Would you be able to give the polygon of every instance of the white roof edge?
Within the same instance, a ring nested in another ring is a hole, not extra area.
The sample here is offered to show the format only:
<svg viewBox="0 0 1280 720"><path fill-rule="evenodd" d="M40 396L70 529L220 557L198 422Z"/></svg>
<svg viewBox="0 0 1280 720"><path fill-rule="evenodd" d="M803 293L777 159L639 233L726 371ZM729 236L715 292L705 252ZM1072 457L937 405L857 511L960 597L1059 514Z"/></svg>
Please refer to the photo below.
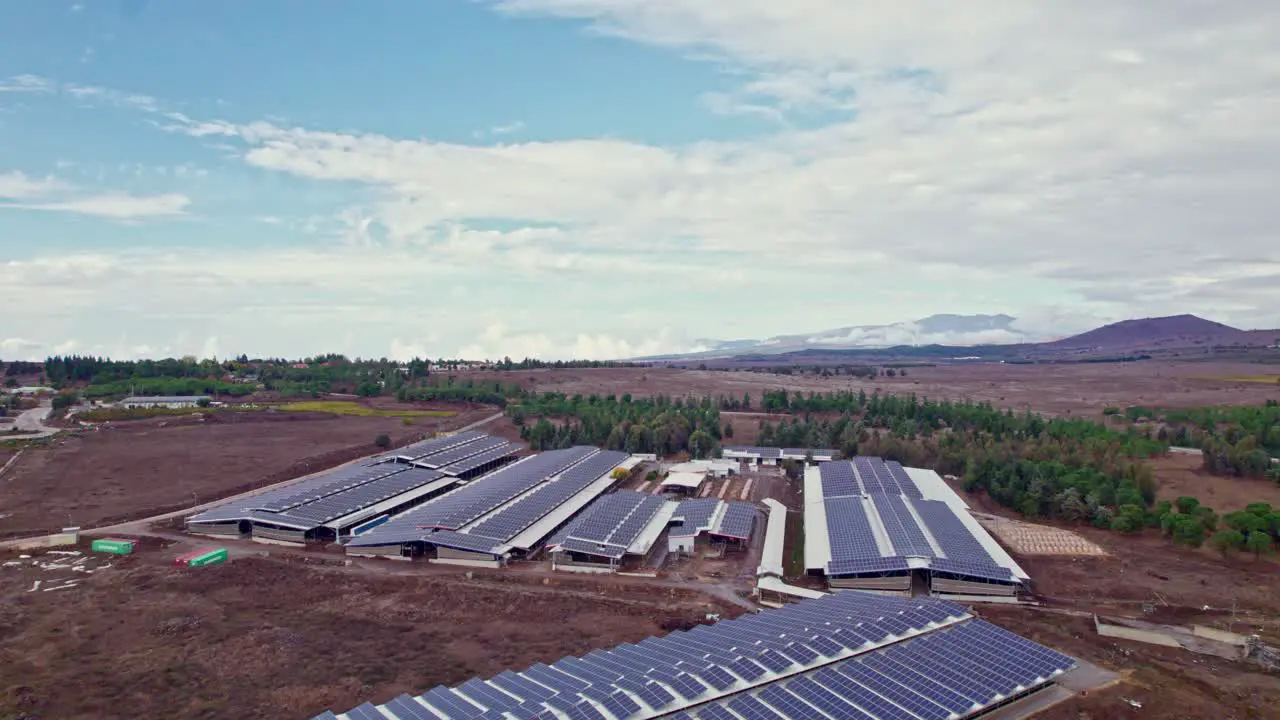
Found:
<svg viewBox="0 0 1280 720"><path fill-rule="evenodd" d="M807 570L819 569L825 571L831 559L831 551L826 518L824 499L818 466L807 466L804 475L804 529L805 533L804 548L805 565Z"/></svg>
<svg viewBox="0 0 1280 720"><path fill-rule="evenodd" d="M789 585L782 581L779 577L765 576L759 578L757 582L757 587L761 589L773 591L797 597L809 599L814 599L824 597L829 594L821 591Z"/></svg>
<svg viewBox="0 0 1280 720"><path fill-rule="evenodd" d="M930 469L903 467L920 490L925 499L941 501L947 504L965 527L977 540L997 564L1011 571L1020 580L1029 581L1030 577L1013 559L1009 554L977 521L972 515L968 504L934 471Z"/></svg>
<svg viewBox="0 0 1280 720"><path fill-rule="evenodd" d="M667 501L658 510L635 540L627 549L627 554L647 554L669 523L679 503L675 501Z"/></svg>
<svg viewBox="0 0 1280 720"><path fill-rule="evenodd" d="M757 569L757 576L773 575L780 578L784 575L783 558L783 549L785 538L785 526L787 518L787 508L781 503L771 498L763 500L769 511L765 535L764 547L760 564Z"/></svg>

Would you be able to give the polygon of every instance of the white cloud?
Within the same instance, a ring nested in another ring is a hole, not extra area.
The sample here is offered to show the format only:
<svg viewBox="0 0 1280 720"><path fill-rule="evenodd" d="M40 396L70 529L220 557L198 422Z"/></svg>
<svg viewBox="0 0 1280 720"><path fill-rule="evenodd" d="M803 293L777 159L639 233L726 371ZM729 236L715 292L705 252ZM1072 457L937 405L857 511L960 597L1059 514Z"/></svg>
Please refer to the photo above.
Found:
<svg viewBox="0 0 1280 720"><path fill-rule="evenodd" d="M82 11L84 8L84 4L77 3L70 6L69 12L76 13Z"/></svg>
<svg viewBox="0 0 1280 720"><path fill-rule="evenodd" d="M57 85L46 79L38 76L27 74L23 74L10 77L6 79L0 79L0 93L6 92L17 93L38 93L47 94L55 91Z"/></svg>
<svg viewBox="0 0 1280 720"><path fill-rule="evenodd" d="M0 359L7 359L26 360L31 359L31 353L41 348L41 343L18 337L13 338L6 338L0 339Z"/></svg>
<svg viewBox="0 0 1280 720"><path fill-rule="evenodd" d="M63 212L120 220L135 220L181 216L186 214L186 208L191 202L187 196L175 193L141 196L118 193L110 193L57 201L14 203L0 203L0 208Z"/></svg>
<svg viewBox="0 0 1280 720"><path fill-rule="evenodd" d="M512 333L504 323L497 323L487 326L481 335L472 342L457 351L457 356L470 359L488 359L497 360L508 356L515 360L530 357L551 360L593 359L602 360L620 359L673 353L698 351L704 349L692 342L676 339L664 328L657 337L630 340L609 334L595 334L581 333L574 335L535 333Z"/></svg>
<svg viewBox="0 0 1280 720"><path fill-rule="evenodd" d="M52 177L40 178L32 178L20 172L10 172L8 173L0 173L0 198L9 199L25 199L43 197L67 189L68 185Z"/></svg>

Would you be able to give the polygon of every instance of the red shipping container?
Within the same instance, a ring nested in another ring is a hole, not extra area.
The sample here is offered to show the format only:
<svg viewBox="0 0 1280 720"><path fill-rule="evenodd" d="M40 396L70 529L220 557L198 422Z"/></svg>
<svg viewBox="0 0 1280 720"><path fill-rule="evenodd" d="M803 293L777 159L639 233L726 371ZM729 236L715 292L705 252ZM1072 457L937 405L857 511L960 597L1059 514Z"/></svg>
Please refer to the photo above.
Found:
<svg viewBox="0 0 1280 720"><path fill-rule="evenodd" d="M204 547L178 556L175 560L175 565L184 565L188 564L190 560L213 551L217 548L211 547Z"/></svg>

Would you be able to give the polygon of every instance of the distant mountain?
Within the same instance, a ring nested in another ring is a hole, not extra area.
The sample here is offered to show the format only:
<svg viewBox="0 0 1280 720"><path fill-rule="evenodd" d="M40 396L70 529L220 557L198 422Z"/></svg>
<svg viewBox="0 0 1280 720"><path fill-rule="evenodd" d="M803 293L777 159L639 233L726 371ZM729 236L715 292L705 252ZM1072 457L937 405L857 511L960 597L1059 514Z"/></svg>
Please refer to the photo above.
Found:
<svg viewBox="0 0 1280 720"><path fill-rule="evenodd" d="M943 360L965 358L1008 361L1105 358L1111 356L1134 356L1150 352L1179 355L1211 348L1265 348L1280 345L1280 330L1242 330L1190 314L1122 321L1062 339L1039 338L1015 327L1016 318L1006 315L967 315L939 314L913 321L881 325L852 326L805 334L775 336L765 340L699 341L702 352L641 359L646 360L675 360L714 359L753 363L784 361L808 362L841 360L873 362L891 359Z"/></svg>
<svg viewBox="0 0 1280 720"><path fill-rule="evenodd" d="M1189 314L1173 316L1127 320L1107 325L1081 334L1044 344L1048 348L1067 350L1073 349L1088 350L1123 350L1133 348L1152 348L1198 344L1208 344L1242 342L1250 344L1242 338L1250 333L1227 325Z"/></svg>
<svg viewBox="0 0 1280 720"><path fill-rule="evenodd" d="M1018 344L1038 339L1012 326L1017 319L1005 314L977 315L937 314L919 320L881 325L865 325L849 326L811 333L775 336L763 340L743 339L728 341L701 339L696 344L704 350L694 353L645 359L687 359L720 357L748 354L777 354L807 350L876 349L900 346L949 345Z"/></svg>

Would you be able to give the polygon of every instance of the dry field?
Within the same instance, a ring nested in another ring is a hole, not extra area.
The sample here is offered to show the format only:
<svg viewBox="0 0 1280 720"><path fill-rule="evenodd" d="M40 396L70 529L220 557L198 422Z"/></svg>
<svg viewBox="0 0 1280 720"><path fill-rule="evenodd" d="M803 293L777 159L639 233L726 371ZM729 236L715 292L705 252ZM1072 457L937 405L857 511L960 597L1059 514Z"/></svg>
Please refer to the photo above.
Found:
<svg viewBox="0 0 1280 720"><path fill-rule="evenodd" d="M1241 510L1248 504L1254 502L1266 502L1280 508L1280 485L1264 479L1231 477L1210 475L1202 470L1202 458L1198 455L1170 454L1153 460L1158 485L1157 499L1174 501L1179 496L1197 497L1202 504L1223 513Z"/></svg>
<svg viewBox="0 0 1280 720"><path fill-rule="evenodd" d="M372 442L382 432L399 442L408 442L430 432L460 427L495 412L487 406L454 406L458 414L448 418L415 418L411 426L398 418L345 416L311 412L230 412L105 423L97 429L66 433L29 449L0 479L0 537L13 537L50 531L69 525L92 527L188 507L257 487L316 472L378 451Z"/></svg>
<svg viewBox="0 0 1280 720"><path fill-rule="evenodd" d="M548 370L474 373L475 378L518 383L525 388L574 394L691 395L750 395L757 403L763 391L781 389L792 391L878 390L885 393L916 393L929 397L993 402L997 406L1032 410L1054 415L1098 415L1107 406L1194 406L1224 404L1261 404L1267 399L1280 399L1280 386L1219 379L1256 373L1259 365L1235 362L1148 362L1045 365L1017 365L990 363L910 368L907 377L865 379L808 375L779 375L741 371L701 371L661 367Z"/></svg>
<svg viewBox="0 0 1280 720"><path fill-rule="evenodd" d="M551 585L517 577L463 579L460 574L372 574L344 569L320 569L255 558L194 570L168 566L172 551L151 550L121 561L68 590L29 593L32 581L22 568L0 568L0 716L76 720L147 717L184 718L306 718L329 707L340 712L365 701L384 702L404 692L421 693L438 684L451 684L646 637L702 619L708 611L733 616L735 608L693 593L643 585L556 578Z"/></svg>

